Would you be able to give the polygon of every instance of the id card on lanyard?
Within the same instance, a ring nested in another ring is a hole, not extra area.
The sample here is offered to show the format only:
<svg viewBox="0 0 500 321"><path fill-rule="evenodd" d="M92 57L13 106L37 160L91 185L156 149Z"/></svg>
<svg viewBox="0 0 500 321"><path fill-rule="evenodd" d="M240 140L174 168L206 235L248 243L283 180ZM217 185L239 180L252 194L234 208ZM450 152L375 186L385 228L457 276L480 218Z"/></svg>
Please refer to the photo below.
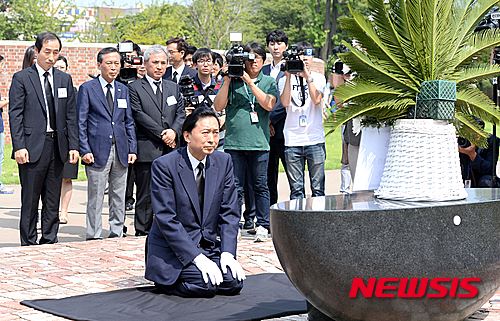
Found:
<svg viewBox="0 0 500 321"><path fill-rule="evenodd" d="M253 94L251 99L250 97L250 94L247 87L246 83L244 83L244 87L247 95L248 101L249 99L250 106L252 110L250 113L250 119L252 124L260 123L259 122L258 114L255 110L255 97Z"/></svg>

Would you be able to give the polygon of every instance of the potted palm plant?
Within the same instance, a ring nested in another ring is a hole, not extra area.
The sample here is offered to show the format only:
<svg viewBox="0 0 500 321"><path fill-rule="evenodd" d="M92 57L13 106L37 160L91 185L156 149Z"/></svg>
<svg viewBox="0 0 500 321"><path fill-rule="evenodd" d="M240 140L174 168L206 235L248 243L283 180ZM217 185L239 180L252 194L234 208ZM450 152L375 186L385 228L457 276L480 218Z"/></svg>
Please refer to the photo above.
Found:
<svg viewBox="0 0 500 321"><path fill-rule="evenodd" d="M485 146L488 134L481 129L473 119L473 115L491 123L500 123L500 113L491 99L474 86L477 81L500 75L500 66L487 63L474 62L474 57L500 44L500 33L496 30L474 31L479 22L497 2L497 0L368 0L371 15L367 17L349 7L352 17L341 20L341 27L360 45L355 47L344 41L344 45L351 51L340 55L341 59L359 74L359 78L336 89L336 96L348 106L336 112L333 122L334 128L355 117L361 116L380 121L396 119L391 135L384 171L379 187L375 193L379 198L410 200L428 200L437 201L462 199L467 196L461 179L456 137L457 133L479 146Z"/></svg>

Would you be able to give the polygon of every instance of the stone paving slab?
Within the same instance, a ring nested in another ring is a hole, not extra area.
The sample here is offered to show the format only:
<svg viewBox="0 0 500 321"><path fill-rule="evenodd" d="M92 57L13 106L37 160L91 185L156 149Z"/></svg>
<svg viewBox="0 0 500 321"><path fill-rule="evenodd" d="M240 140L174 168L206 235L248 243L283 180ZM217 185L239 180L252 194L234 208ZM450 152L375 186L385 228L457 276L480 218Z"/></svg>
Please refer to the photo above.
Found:
<svg viewBox="0 0 500 321"><path fill-rule="evenodd" d="M84 242L72 242L30 247L0 248L0 321L21 320L67 320L20 305L20 300L48 298L61 298L76 295L114 290L152 284L143 278L144 268L144 237L129 237L120 239L108 239ZM245 237L240 240L238 247L238 257L247 274L283 272L275 253L272 241L255 243L249 238ZM484 319L477 313L477 318L468 320L500 321L500 290L496 294L484 308L487 313ZM306 314L287 317L270 319L266 321L307 321Z"/></svg>

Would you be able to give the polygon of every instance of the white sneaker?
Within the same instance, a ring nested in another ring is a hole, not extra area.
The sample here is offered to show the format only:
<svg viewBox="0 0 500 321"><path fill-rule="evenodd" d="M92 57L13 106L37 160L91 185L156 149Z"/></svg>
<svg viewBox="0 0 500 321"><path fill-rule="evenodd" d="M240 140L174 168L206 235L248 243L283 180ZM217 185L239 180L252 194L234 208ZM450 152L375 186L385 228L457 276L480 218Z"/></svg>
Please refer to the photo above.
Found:
<svg viewBox="0 0 500 321"><path fill-rule="evenodd" d="M267 229L261 226L259 226L255 229L256 231L254 242L263 242L267 240L268 238L268 233L269 233Z"/></svg>

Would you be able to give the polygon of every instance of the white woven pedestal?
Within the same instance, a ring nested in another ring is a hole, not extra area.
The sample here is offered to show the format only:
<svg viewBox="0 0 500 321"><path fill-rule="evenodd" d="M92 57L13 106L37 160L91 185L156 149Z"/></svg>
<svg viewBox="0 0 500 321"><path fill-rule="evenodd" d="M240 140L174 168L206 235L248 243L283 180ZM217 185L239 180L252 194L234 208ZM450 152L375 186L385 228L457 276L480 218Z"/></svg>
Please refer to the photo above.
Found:
<svg viewBox="0 0 500 321"><path fill-rule="evenodd" d="M403 119L397 121L391 133L388 151L383 173L379 188L375 192L376 196L383 199L417 201L442 201L464 199L467 195L462 181L455 129L453 125L446 122L427 119Z"/></svg>

